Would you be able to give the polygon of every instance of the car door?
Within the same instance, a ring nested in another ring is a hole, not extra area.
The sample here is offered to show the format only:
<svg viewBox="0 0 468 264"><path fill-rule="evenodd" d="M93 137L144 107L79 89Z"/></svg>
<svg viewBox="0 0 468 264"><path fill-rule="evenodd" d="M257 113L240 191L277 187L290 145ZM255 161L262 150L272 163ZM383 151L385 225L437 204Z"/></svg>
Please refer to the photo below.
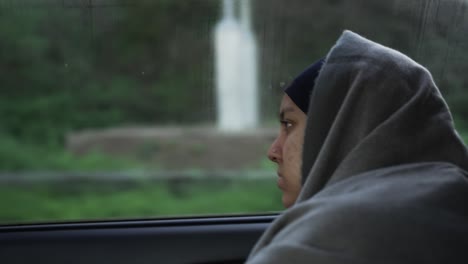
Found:
<svg viewBox="0 0 468 264"><path fill-rule="evenodd" d="M0 254L3 263L244 263L251 249L262 233L276 216L274 215L265 215L261 216L243 216L148 220L99 222L11 226L4 226L0 228Z"/></svg>

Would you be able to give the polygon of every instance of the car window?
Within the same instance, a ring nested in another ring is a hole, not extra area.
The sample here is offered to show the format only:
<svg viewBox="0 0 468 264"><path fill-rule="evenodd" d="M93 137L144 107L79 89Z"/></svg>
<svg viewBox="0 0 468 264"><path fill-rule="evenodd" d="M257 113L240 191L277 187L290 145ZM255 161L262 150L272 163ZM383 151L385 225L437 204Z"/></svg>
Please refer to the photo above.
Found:
<svg viewBox="0 0 468 264"><path fill-rule="evenodd" d="M279 129L277 114L282 91L302 69L326 54L344 29L349 29L405 53L429 69L451 109L461 137L468 140L468 52L468 2L463 0L420 1L262 0L202 0L180 1L152 0L0 0L0 90L0 224L234 214L255 214L282 211L281 194L276 185L276 165L265 156Z"/></svg>

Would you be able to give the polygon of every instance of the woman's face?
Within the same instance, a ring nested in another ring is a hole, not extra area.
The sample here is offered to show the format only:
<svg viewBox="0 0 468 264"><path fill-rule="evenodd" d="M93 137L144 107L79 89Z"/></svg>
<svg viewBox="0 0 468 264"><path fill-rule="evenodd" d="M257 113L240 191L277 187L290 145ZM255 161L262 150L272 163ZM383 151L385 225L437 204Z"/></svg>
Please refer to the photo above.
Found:
<svg viewBox="0 0 468 264"><path fill-rule="evenodd" d="M302 153L302 147L304 139L304 132L306 124L306 114L298 107L294 103L286 93L282 99L280 107L279 117L281 126L279 134L272 144L268 151L268 155L269 159L278 164L277 175L278 173L278 179L277 184L283 193L282 200L283 205L287 208L293 205L299 194L301 187L301 175Z"/></svg>

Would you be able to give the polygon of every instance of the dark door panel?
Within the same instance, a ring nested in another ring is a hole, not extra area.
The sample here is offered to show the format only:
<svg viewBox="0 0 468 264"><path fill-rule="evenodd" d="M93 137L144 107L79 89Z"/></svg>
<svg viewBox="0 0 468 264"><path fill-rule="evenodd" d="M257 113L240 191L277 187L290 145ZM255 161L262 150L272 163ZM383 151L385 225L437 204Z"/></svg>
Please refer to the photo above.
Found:
<svg viewBox="0 0 468 264"><path fill-rule="evenodd" d="M9 226L0 227L0 258L3 263L100 263L243 263L251 249L260 236L276 216L271 214L264 216L222 217L204 218L106 222Z"/></svg>

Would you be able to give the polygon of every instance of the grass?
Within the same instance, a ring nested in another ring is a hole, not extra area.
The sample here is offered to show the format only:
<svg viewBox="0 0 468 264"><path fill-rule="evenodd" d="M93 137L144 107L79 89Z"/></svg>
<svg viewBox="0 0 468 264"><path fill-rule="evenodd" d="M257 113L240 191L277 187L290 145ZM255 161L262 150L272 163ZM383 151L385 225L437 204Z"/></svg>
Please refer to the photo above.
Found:
<svg viewBox="0 0 468 264"><path fill-rule="evenodd" d="M173 216L230 214L241 213L258 213L282 210L280 194L272 180L247 180L208 182L194 180L182 182L135 182L123 184L112 184L100 185L88 183L65 185L3 186L0 187L0 224L27 222L46 222L88 220L153 218Z"/></svg>

